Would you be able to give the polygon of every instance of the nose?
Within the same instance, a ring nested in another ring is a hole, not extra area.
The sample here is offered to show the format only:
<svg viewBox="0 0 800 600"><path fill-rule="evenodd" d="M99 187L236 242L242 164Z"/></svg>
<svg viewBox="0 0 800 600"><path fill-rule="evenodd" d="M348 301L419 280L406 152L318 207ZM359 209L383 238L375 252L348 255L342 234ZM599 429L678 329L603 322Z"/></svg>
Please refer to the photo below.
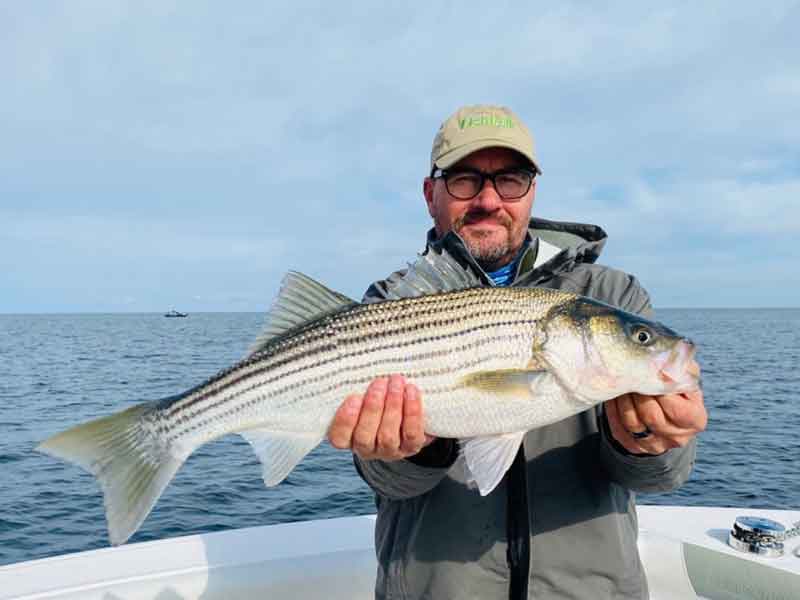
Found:
<svg viewBox="0 0 800 600"><path fill-rule="evenodd" d="M478 206L486 212L490 212L498 209L503 203L492 181L486 179L482 188L472 201L474 205Z"/></svg>

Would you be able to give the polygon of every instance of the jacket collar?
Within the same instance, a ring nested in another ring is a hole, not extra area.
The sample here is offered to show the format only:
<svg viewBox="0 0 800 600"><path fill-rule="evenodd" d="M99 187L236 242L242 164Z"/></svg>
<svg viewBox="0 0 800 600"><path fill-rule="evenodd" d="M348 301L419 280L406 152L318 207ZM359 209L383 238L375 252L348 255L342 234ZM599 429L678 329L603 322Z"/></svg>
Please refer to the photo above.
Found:
<svg viewBox="0 0 800 600"><path fill-rule="evenodd" d="M594 263L600 255L607 239L607 233L597 225L555 221L531 217L524 244L526 248L515 278L514 285L521 284L531 285L541 280L571 269L578 263ZM487 285L492 285L491 280L470 254L462 238L454 232L449 232L438 240L434 228L427 233L427 246L425 252L430 248L438 249L444 248L465 266L469 265ZM534 268L535 261L538 250L538 239L562 250L544 263Z"/></svg>

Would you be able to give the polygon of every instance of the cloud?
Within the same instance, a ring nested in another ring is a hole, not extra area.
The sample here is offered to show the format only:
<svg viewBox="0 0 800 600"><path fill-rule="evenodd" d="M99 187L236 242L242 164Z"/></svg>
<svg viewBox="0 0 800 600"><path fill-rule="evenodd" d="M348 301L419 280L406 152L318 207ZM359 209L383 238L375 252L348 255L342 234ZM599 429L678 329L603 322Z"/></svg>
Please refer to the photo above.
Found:
<svg viewBox="0 0 800 600"><path fill-rule="evenodd" d="M626 237L648 239L668 237L684 231L696 236L711 234L733 238L740 236L774 236L787 238L800 234L800 178L774 182L766 182L728 178L672 182L668 185L655 185L643 179L635 179L615 188L617 195L610 197L592 188L581 188L572 190L569 214L600 222L611 222L615 230Z"/></svg>
<svg viewBox="0 0 800 600"><path fill-rule="evenodd" d="M655 7L614 1L597 8L578 2L536 5L504 1L484 11L467 10L461 3L440 2L419 10L402 3L385 4L308 2L280 7L256 2L239 2L235 11L214 3L145 2L131 3L84 2L0 5L0 216L15 225L0 235L2 255L28 247L31 264L16 267L6 258L17 290L46 290L57 307L62 288L48 287L66 263L88 267L72 274L76 290L96 286L96 296L146 298L141 286L158 284L175 295L178 289L241 310L242 298L265 298L285 268L302 268L356 296L370 280L399 267L419 249L429 223L419 191L432 138L440 122L461 103L496 102L512 106L534 130L543 171L535 211L543 216L601 223L611 232L608 260L635 255L634 248L658 256L659 248L677 238L690 250L730 252L749 263L733 241L744 238L774 255L797 230L800 76L793 58L799 51L794 27L800 13L797 2L684 4ZM148 283L128 290L122 277L106 291L90 264L109 274L113 258ZM0 305L0 312L20 306L11 294ZM192 274L167 281L160 274L171 271ZM67 304L76 308L84 301L75 296Z"/></svg>

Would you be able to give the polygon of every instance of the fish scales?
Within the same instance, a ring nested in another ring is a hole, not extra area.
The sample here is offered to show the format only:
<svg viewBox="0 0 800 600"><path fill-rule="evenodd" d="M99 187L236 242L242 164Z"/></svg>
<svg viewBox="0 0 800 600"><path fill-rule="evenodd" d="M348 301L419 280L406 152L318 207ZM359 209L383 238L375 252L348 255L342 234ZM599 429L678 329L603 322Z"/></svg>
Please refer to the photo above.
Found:
<svg viewBox="0 0 800 600"><path fill-rule="evenodd" d="M361 389L376 376L402 372L419 386L429 405L459 389L453 380L475 370L508 364L511 359L521 368L530 356L530 345L525 343L532 333L520 337L520 325L532 319L519 317L537 292L480 288L391 302L357 306L327 317L298 333L277 339L265 349L183 398L165 406L165 418L181 422L170 426L173 440L203 430L197 443L225 433L228 429L277 421L287 412L300 411L315 416L317 422L329 420L342 398ZM460 421L468 408L456 400L452 421ZM281 428L298 426L293 419L288 422L281 420ZM435 416L430 423L432 432L437 429ZM554 296L552 291L538 292L546 296ZM486 329L494 329L494 335L486 336ZM558 292L556 297L563 299L570 297Z"/></svg>

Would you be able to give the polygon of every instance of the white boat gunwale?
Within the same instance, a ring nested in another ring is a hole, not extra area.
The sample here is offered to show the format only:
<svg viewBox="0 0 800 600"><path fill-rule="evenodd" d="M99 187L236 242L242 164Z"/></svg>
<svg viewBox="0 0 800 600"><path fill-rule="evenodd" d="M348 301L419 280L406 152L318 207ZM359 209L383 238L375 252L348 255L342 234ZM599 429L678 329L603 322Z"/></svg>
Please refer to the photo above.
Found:
<svg viewBox="0 0 800 600"><path fill-rule="evenodd" d="M374 515L369 515L261 526L137 543L0 566L0 600L133 599L156 598L199 600L246 598L257 592L267 598L271 590L277 597L290 591L296 598L372 598L375 572L373 537ZM639 506L640 551L654 600L693 597L713 598L756 597L785 600L800 598L800 537L787 541L786 555L778 559L740 553L725 544L725 534L737 516L748 514L768 517L788 525L800 520L800 511L666 506Z"/></svg>

